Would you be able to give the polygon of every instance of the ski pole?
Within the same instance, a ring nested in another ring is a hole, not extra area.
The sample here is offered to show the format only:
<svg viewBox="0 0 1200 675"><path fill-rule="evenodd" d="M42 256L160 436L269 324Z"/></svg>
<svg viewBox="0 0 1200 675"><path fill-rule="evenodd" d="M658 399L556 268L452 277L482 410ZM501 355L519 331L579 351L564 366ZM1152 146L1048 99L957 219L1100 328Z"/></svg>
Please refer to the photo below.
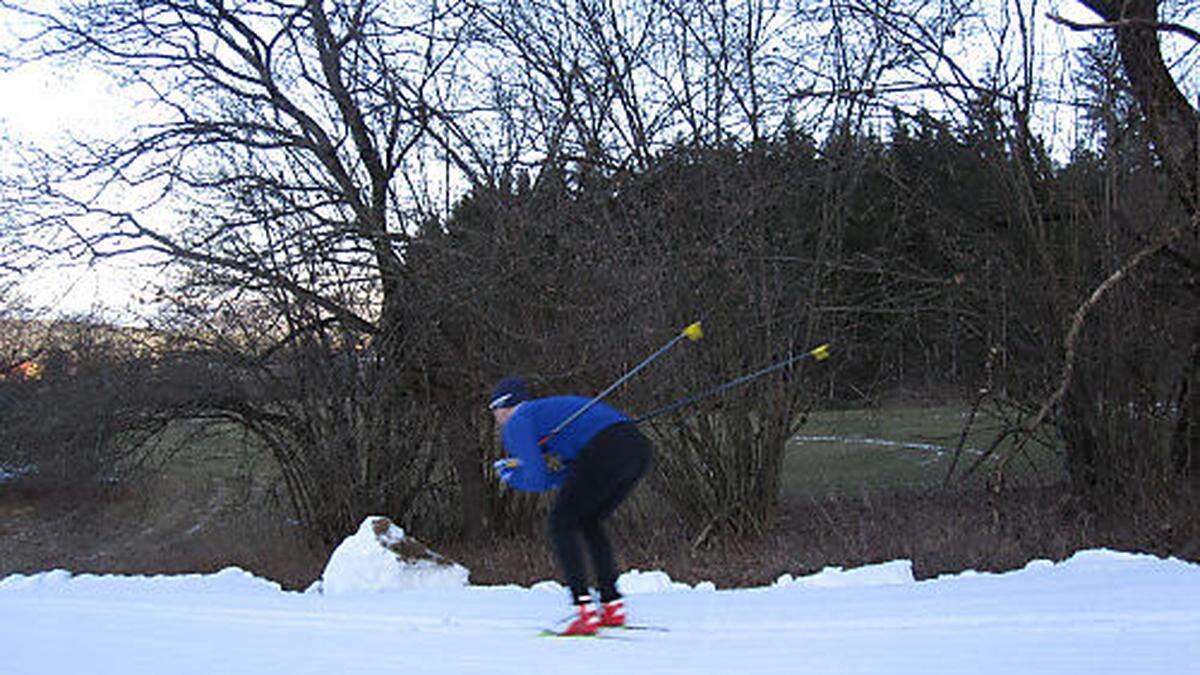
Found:
<svg viewBox="0 0 1200 675"><path fill-rule="evenodd" d="M608 395L642 369L658 358L676 344L685 338L694 342L700 340L703 336L701 322L697 321L689 325L654 353L619 378L602 392L587 402L557 426L539 441L539 445L544 445L554 436L589 409Z"/></svg>
<svg viewBox="0 0 1200 675"><path fill-rule="evenodd" d="M829 344L825 343L813 349L791 357L755 372L740 377L700 393L685 397L665 406L645 414L632 421L635 425L648 420L719 394L730 389L781 369L810 356L819 361L823 361L829 357Z"/></svg>

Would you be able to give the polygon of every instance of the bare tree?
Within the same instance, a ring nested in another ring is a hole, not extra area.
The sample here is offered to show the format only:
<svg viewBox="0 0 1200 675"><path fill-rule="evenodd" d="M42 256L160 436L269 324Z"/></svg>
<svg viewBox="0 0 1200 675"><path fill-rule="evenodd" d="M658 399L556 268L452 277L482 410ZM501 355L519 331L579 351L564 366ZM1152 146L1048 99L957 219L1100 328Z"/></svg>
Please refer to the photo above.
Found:
<svg viewBox="0 0 1200 675"><path fill-rule="evenodd" d="M1052 19L1076 29L1113 31L1123 78L1099 61L1105 124L1101 135L1106 175L1101 192L1084 191L1079 206L1066 213L1046 200L1049 173L1038 170L1038 161L1029 162L1011 192L1022 207L1031 260L1042 260L1034 277L1046 279L1044 292L1028 292L1027 307L1041 307L1041 325L1033 324L1040 348L1025 361L1045 372L1027 371L1019 398L1022 410L995 443L1012 434L1017 439L993 474L999 483L1030 442L1062 443L1073 488L1111 507L1132 498L1162 496L1162 439L1167 436L1178 466L1194 466L1194 441L1187 438L1194 431L1195 311L1196 240L1195 187L1197 117L1174 80L1157 36L1178 23L1158 20L1158 2L1084 2L1104 19L1095 25ZM1158 155L1177 202L1164 204L1154 161L1137 162L1151 144ZM1139 110L1125 119L1114 92L1127 86ZM1068 240L1062 237L1064 219L1084 235ZM1015 130L1030 128L1019 113ZM1011 254L1020 251L1009 242L1002 242ZM1018 145L1023 156L1029 156L1027 143ZM1049 439L1043 422L1053 422ZM1049 393L1036 384L1047 381ZM1188 30L1170 30L1185 37Z"/></svg>
<svg viewBox="0 0 1200 675"><path fill-rule="evenodd" d="M189 279L219 298L227 294L276 301L293 322L279 326L272 339L290 341L318 337L332 327L357 338L337 345L366 344L374 361L387 371L370 401L376 412L356 418L363 424L388 426L391 416L417 415L414 401L429 399L430 380L418 376L421 317L409 301L413 281L402 256L415 224L428 216L427 186L410 178L457 131L444 104L469 18L461 4L257 0L238 4L212 0L90 0L43 11L12 2L0 2L0 9L19 15L38 28L8 59L85 62L108 73L149 109L145 119L119 139L82 140L62 153L45 153L6 197L36 211L42 232L56 227L48 248L70 255L103 257L147 250L192 273ZM365 435L343 460L369 466L397 466L388 456L413 452L424 440L385 433ZM345 490L378 495L395 477L366 469L346 476ZM463 491L479 493L478 457L457 454ZM461 171L480 172L464 145L456 142L456 152L443 155ZM478 533L479 514L466 515L468 532ZM335 527L349 527L355 514L343 511ZM326 479L311 470L302 479L311 483Z"/></svg>
<svg viewBox="0 0 1200 675"><path fill-rule="evenodd" d="M1160 35L1166 31L1177 32L1200 44L1200 37L1195 30L1174 22L1160 20L1159 7L1167 4L1162 0L1078 0L1106 22L1100 26L1114 31L1123 65L1134 94L1142 109L1157 151L1163 160L1180 196L1194 213L1200 208L1200 200L1197 196L1197 145L1200 141L1196 110L1183 94L1164 57L1160 43Z"/></svg>
<svg viewBox="0 0 1200 675"><path fill-rule="evenodd" d="M1067 342L1067 356L1058 388L1042 407L1035 421L1042 419L1071 387L1077 337L1087 313L1114 284L1153 254L1163 256L1192 280L1186 286L1195 299L1200 265L1200 239L1200 182L1198 155L1200 140L1200 113L1188 103L1164 57L1160 36L1173 33L1200 44L1197 31L1177 22L1160 18L1160 10L1170 3L1153 0L1079 0L1102 19L1102 23L1088 24L1055 19L1077 30L1113 30L1126 78L1140 109L1153 144L1179 199L1190 216L1190 221L1173 226L1152 228L1147 243L1098 287L1076 312ZM1200 392L1195 378L1200 371L1200 315L1193 309L1199 304L1192 302L1192 311L1178 311L1178 318L1191 326L1191 346L1179 355L1174 403L1176 421L1171 439L1171 450L1176 466L1189 476L1200 476Z"/></svg>

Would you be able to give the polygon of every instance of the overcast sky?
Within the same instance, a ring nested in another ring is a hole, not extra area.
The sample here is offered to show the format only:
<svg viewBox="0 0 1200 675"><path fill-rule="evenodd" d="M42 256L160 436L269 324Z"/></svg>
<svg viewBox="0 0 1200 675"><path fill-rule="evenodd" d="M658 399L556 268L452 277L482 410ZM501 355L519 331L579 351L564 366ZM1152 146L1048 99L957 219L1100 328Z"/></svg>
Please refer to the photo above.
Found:
<svg viewBox="0 0 1200 675"><path fill-rule="evenodd" d="M50 147L60 142L71 133L115 133L129 117L129 102L99 73L77 68L69 71L56 70L41 64L28 64L0 73L0 132L20 142ZM124 308L141 301L145 275L134 262L108 262L91 266L82 263L62 268L41 270L24 278L23 290L30 295L35 305L55 313L84 313L100 305L124 313ZM7 15L0 15L0 40L11 41L17 28L7 22Z"/></svg>

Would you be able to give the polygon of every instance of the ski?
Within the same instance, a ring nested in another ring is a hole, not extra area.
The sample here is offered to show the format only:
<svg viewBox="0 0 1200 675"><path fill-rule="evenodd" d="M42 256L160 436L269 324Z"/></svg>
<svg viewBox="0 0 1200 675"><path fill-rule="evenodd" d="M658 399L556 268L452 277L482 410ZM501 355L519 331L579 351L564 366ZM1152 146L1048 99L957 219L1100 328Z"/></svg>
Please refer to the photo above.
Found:
<svg viewBox="0 0 1200 675"><path fill-rule="evenodd" d="M619 639L623 637L628 638L632 636L622 636L621 633L632 632L658 632L663 633L670 632L669 628L661 626L638 624L631 624L622 626L603 626L595 633L583 635L565 635L555 630L547 628L541 629L538 636L545 637L574 638L614 638Z"/></svg>
<svg viewBox="0 0 1200 675"><path fill-rule="evenodd" d="M538 633L539 637L550 638L573 639L600 639L623 640L631 639L632 636L624 636L601 632L600 631L590 634L568 635L549 629L543 629Z"/></svg>

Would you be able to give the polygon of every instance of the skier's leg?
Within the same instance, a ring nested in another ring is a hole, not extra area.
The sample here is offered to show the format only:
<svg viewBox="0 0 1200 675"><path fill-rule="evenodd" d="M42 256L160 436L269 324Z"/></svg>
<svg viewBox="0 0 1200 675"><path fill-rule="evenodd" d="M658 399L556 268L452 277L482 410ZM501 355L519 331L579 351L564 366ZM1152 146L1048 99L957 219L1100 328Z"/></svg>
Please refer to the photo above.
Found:
<svg viewBox="0 0 1200 675"><path fill-rule="evenodd" d="M579 540L584 521L595 517L605 497L607 483L601 466L587 458L588 453L584 452L572 467L566 479L559 489L559 494L549 516L550 536L565 582L570 589L575 603L588 594L588 587L585 563Z"/></svg>
<svg viewBox="0 0 1200 675"><path fill-rule="evenodd" d="M583 520L581 524L581 532L588 548L595 572L601 602L608 602L621 597L616 588L617 572L612 548L599 517L591 517Z"/></svg>
<svg viewBox="0 0 1200 675"><path fill-rule="evenodd" d="M601 627L600 615L593 607L589 593L583 559L579 545L580 524L578 512L578 493L574 491L565 491L560 494L550 515L550 536L565 580L570 590L572 601L576 605L577 616L558 633L562 635L591 635Z"/></svg>
<svg viewBox="0 0 1200 675"><path fill-rule="evenodd" d="M563 577L572 595L572 601L578 604L589 595L587 580L579 540L580 524L577 501L573 492L567 490L565 485L549 515L549 534Z"/></svg>
<svg viewBox="0 0 1200 675"><path fill-rule="evenodd" d="M585 536L601 589L614 596L616 573L611 546L599 525L628 495L649 466L651 450L648 441L631 425L618 425L602 432L580 453L559 491L559 495L550 514L550 535L564 578L576 602L588 593L586 572L578 539L580 534Z"/></svg>
<svg viewBox="0 0 1200 675"><path fill-rule="evenodd" d="M603 482L596 486L596 493L599 497L593 509L581 516L580 531L587 545L596 575L602 603L621 598L616 588L618 573L611 544L601 523L625 500L648 469L651 453L649 444L632 425L622 425L598 437L593 447L589 447L582 458L581 464L588 465L588 475L603 476Z"/></svg>

